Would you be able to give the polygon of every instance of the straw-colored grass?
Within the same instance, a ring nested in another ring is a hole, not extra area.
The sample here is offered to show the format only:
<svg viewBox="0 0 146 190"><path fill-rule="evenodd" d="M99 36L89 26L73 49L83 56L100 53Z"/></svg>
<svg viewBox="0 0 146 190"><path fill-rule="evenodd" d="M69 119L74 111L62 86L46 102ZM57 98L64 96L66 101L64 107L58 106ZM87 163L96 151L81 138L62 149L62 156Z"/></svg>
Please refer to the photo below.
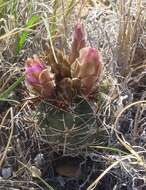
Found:
<svg viewBox="0 0 146 190"><path fill-rule="evenodd" d="M99 98L103 99L102 104L98 104L96 116L98 120L99 133L104 132L103 139L100 139L100 144L97 143L99 139L96 139L94 144L89 144L86 149L82 148L75 155L79 155L84 158L83 166L89 158L94 167L91 170L86 177L82 174L80 181L84 180L80 187L84 184L87 190L91 190L100 188L110 175L113 179L116 175L115 190L117 183L121 187L123 183L130 184L132 189L134 186L134 178L144 179L146 171L145 147L146 105L146 74L145 70L146 66L146 29L145 25L146 21L146 4L145 0L119 0L115 1L91 0L49 0L40 1L14 0L8 1L0 0L0 144L0 165L1 169L8 167L9 160L13 159L14 166L13 176L8 179L1 177L0 188L4 188L4 184L8 185L10 181L18 188L40 188L53 189L44 177L33 173L30 167L34 164L34 158L37 154L42 153L46 156L46 168L52 162L55 154L60 156L59 147L55 145L53 146L42 138L42 131L39 127L36 117L36 106L39 100L38 97L31 97L25 85L24 78L24 63L26 59L34 54L42 55L46 47L50 46L57 61L54 49L56 44L63 52L67 52L71 45L71 35L74 25L79 21L83 22L90 36L88 36L88 45L98 48L101 51L105 65L100 87ZM69 155L74 156L74 150L70 149ZM98 171L98 166L102 167L102 171ZM66 144L63 144L62 147L66 148ZM42 173L46 170L41 168ZM109 186L109 190L113 189ZM107 187L105 182L105 188Z"/></svg>

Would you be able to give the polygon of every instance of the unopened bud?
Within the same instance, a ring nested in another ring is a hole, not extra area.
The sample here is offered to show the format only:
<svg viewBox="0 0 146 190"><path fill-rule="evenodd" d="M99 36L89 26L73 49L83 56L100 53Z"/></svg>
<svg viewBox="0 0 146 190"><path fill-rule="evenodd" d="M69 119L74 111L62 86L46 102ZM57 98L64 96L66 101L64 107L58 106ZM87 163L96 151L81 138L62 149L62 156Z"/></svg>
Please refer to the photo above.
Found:
<svg viewBox="0 0 146 190"><path fill-rule="evenodd" d="M102 61L101 56L99 51L94 48L87 47L82 49L81 48L79 57L72 65L72 76L81 80L81 90L84 95L87 95L91 93L96 86L96 83L100 76L102 69Z"/></svg>
<svg viewBox="0 0 146 190"><path fill-rule="evenodd" d="M85 47L86 43L86 34L83 24L77 23L79 24L76 24L73 35L73 39L72 43L71 52L69 58L70 63L72 64L76 59L77 58L79 57L79 53L80 49L83 49L81 48Z"/></svg>

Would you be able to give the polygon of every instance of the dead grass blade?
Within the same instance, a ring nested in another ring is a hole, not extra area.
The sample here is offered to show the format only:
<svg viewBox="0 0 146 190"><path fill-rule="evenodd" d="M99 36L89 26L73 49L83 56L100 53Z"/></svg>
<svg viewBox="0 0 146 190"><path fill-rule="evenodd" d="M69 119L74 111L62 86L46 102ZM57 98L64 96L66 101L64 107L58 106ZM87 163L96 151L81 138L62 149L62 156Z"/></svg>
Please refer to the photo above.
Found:
<svg viewBox="0 0 146 190"><path fill-rule="evenodd" d="M14 119L13 112L13 108L11 107L6 114L5 117L6 118L10 112L11 120L11 129L7 144L4 151L0 160L0 167L1 167L3 163L7 153L8 149L10 145L13 133L14 125ZM2 127L4 121L4 119L1 124Z"/></svg>
<svg viewBox="0 0 146 190"><path fill-rule="evenodd" d="M119 163L130 158L136 158L132 155L126 155L128 156L124 156L120 159L114 162L112 163L114 164L112 164L98 176L98 178L86 189L89 190L94 190L102 178L113 168L119 164L121 164Z"/></svg>
<svg viewBox="0 0 146 190"><path fill-rule="evenodd" d="M120 143L133 155L137 158L137 160L138 164L143 165L146 169L146 163L144 161L139 155L133 148L129 143L124 140L124 136L122 140L117 132L117 130L115 130L116 136ZM136 105L138 105L145 104L146 106L146 100L142 100L140 101L134 102L128 105L123 109L120 111L117 117L113 126L113 130L117 128L116 127L120 118L124 112L128 110L130 108Z"/></svg>
<svg viewBox="0 0 146 190"><path fill-rule="evenodd" d="M116 127L120 118L125 111L132 107L136 105L146 104L146 100L139 100L141 101L137 101L132 103L128 105L123 109L119 112L116 118L115 122L113 126L113 130L117 128Z"/></svg>
<svg viewBox="0 0 146 190"><path fill-rule="evenodd" d="M130 67L131 68L135 53L136 48L139 41L139 38L142 32L142 26L144 22L144 18L142 12L143 8L142 7L142 1L140 0L136 1L136 7L133 8L137 9L135 11L135 15L133 15L132 11L133 7L132 6L133 0L129 0L128 4L123 0L121 2L120 0L118 6L120 22L119 31L117 42L117 54L116 52L118 66L119 68L119 72L120 72L122 76L126 76L129 71Z"/></svg>
<svg viewBox="0 0 146 190"><path fill-rule="evenodd" d="M44 17L42 17L42 19L44 22L47 32L49 41L50 41L50 43L53 55L56 63L58 63L58 62L55 52L52 40L52 38L49 25L47 17L47 16L44 12Z"/></svg>
<svg viewBox="0 0 146 190"><path fill-rule="evenodd" d="M48 189L49 190L55 190L44 180L36 173L35 172L35 177L39 179ZM27 169L28 169L28 171L32 173L33 176L33 172L35 171L33 171L26 165L20 161L18 159L18 161L21 165Z"/></svg>

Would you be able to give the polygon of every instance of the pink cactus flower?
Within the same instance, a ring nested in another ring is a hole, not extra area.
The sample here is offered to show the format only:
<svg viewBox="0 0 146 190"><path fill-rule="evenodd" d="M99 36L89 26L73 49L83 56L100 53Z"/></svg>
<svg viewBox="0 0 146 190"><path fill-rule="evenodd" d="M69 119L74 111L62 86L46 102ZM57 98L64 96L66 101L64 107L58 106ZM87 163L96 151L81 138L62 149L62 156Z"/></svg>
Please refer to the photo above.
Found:
<svg viewBox="0 0 146 190"><path fill-rule="evenodd" d="M30 87L36 92L45 97L48 97L52 95L54 91L55 86L54 77L53 73L50 72L46 66L43 61L36 56L33 57L35 58L29 58L26 60L25 67L26 82L29 87Z"/></svg>
<svg viewBox="0 0 146 190"><path fill-rule="evenodd" d="M96 85L97 82L100 76L103 66L102 59L99 51L94 48L87 47L81 49L80 52L79 59L78 57L77 61L72 64L72 76L76 78L79 78L81 82L81 90L84 96L89 94L95 89Z"/></svg>
<svg viewBox="0 0 146 190"><path fill-rule="evenodd" d="M85 47L86 43L86 34L83 24L77 23L79 24L76 24L73 35L73 39L72 43L71 52L69 58L70 63L72 64L76 59L77 58L79 57L79 53L80 49L83 49L81 48Z"/></svg>

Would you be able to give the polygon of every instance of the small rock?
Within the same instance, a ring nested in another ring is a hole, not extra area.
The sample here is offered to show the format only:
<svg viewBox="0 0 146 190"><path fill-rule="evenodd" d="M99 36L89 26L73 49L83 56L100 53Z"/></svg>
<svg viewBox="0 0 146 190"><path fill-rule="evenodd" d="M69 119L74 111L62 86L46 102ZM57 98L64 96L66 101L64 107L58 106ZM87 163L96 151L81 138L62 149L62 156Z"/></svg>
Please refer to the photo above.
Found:
<svg viewBox="0 0 146 190"><path fill-rule="evenodd" d="M10 167L5 167L7 168L2 168L1 173L2 177L5 179L7 179L12 176L12 168Z"/></svg>
<svg viewBox="0 0 146 190"><path fill-rule="evenodd" d="M39 168L44 166L45 162L44 155L41 153L39 153L39 155L38 153L34 159L34 162L37 167Z"/></svg>
<svg viewBox="0 0 146 190"><path fill-rule="evenodd" d="M63 187L65 186L65 182L63 177L62 176L58 176L57 179L57 180L60 184L62 188Z"/></svg>

